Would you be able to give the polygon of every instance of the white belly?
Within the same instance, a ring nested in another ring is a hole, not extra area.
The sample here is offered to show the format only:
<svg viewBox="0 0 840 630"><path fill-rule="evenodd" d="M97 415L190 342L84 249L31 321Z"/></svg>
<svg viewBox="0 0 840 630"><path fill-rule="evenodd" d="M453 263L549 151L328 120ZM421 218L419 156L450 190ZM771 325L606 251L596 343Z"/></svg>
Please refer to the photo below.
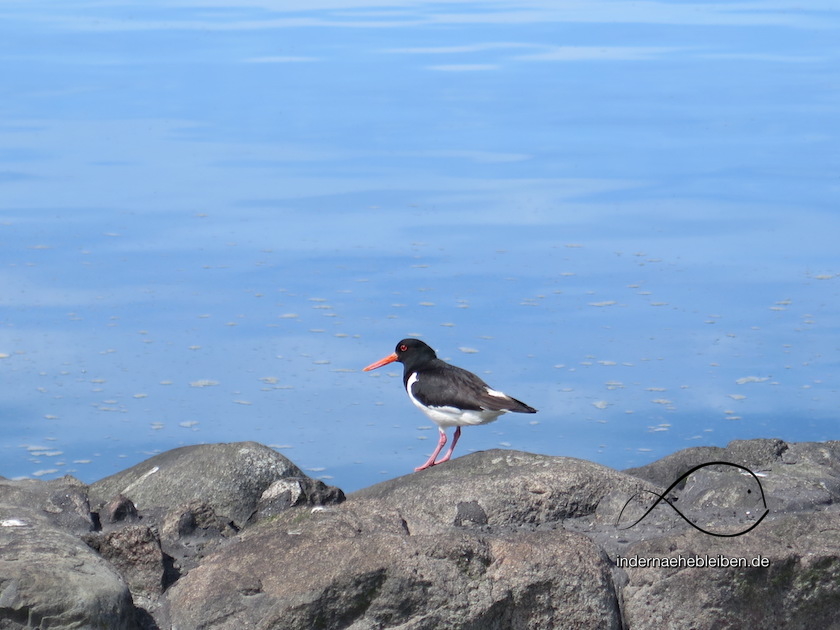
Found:
<svg viewBox="0 0 840 630"><path fill-rule="evenodd" d="M452 407L426 407L415 401L412 401L436 424L442 428L471 425L479 425L489 423L494 421L505 411L458 410Z"/></svg>
<svg viewBox="0 0 840 630"><path fill-rule="evenodd" d="M422 411L436 424L442 428L472 425L480 425L493 422L506 411L500 410L462 410L451 406L427 407L414 397L412 390L412 386L417 379L417 374L412 374L407 383L407 392L411 402Z"/></svg>

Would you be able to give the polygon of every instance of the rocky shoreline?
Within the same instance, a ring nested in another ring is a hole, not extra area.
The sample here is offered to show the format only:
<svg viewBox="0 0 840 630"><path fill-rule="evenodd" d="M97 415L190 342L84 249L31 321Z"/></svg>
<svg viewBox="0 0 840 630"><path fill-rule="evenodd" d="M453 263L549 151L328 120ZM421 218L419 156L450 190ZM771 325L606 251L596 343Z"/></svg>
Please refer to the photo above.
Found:
<svg viewBox="0 0 840 630"><path fill-rule="evenodd" d="M840 442L796 443L764 439L732 442L725 448L689 448L635 470L618 471L584 460L500 450L473 453L428 470L390 480L350 494L310 478L278 452L254 442L188 446L163 453L89 486L71 477L50 481L0 479L0 626L3 630L93 628L136 630L242 629L493 629L606 628L638 630L657 628L840 628Z"/></svg>

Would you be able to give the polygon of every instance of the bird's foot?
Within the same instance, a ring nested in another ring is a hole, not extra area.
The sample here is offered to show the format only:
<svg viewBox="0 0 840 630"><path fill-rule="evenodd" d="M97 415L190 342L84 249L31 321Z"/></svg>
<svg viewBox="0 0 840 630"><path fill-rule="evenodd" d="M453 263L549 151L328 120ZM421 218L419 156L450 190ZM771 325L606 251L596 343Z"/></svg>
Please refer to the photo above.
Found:
<svg viewBox="0 0 840 630"><path fill-rule="evenodd" d="M414 469L415 472L418 472L446 462L450 460L450 455L447 455L436 461L432 462L428 462L421 466Z"/></svg>

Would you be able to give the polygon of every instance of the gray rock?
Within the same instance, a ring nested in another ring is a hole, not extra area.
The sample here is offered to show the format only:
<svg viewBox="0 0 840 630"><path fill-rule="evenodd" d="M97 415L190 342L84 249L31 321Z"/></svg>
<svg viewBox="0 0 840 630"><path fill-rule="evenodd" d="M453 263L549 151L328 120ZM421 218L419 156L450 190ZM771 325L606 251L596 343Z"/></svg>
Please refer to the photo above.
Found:
<svg viewBox="0 0 840 630"><path fill-rule="evenodd" d="M304 476L293 464L270 449L252 442L178 448L88 487L71 477L47 482L0 480L0 630L103 627L134 630L267 627L292 630L298 628L400 629L617 628L632 630L659 628L777 627L781 628L840 627L840 442L788 444L779 440L734 441L725 448L687 449L628 474L581 460L496 450L464 456L432 469L387 481L349 495ZM697 558L757 560L756 566L688 566ZM666 494L665 489L686 470L708 461L729 461L754 473L729 466L704 466ZM749 533L720 537L700 533L692 525L720 533ZM676 566L650 566L664 558Z"/></svg>
<svg viewBox="0 0 840 630"><path fill-rule="evenodd" d="M305 476L292 462L269 447L253 442L188 446L164 452L128 469L90 485L90 494L93 502L102 505L121 494L129 498L141 512L158 509L166 511L176 506L195 501L207 503L219 514L228 517L241 528L256 510L260 496L274 482L281 478Z"/></svg>
<svg viewBox="0 0 840 630"><path fill-rule="evenodd" d="M643 491L660 489L644 481L595 463L573 458L555 457L505 450L489 450L457 458L443 465L374 485L349 495L355 501L375 502L399 511L411 533L433 533L465 521L490 525L533 526L561 522L567 519L593 514L603 498L612 493L628 498Z"/></svg>
<svg viewBox="0 0 840 630"><path fill-rule="evenodd" d="M668 628L691 628L698 630L722 628L783 628L791 630L818 628L840 628L840 530L837 526L839 513L789 515L763 522L759 529L735 538L720 538L704 535L694 530L636 544L629 548L624 557L628 560L641 558L649 563L664 558L679 564L679 558L709 558L719 563L722 559L760 563L759 566L639 567L626 569L629 581L623 590L624 615L629 628L636 630Z"/></svg>
<svg viewBox="0 0 840 630"><path fill-rule="evenodd" d="M230 520L216 514L211 506L200 501L194 501L177 508L167 513L163 521L163 535L165 540L170 541L183 540L189 538L201 539L225 537L226 538L234 535L239 531Z"/></svg>
<svg viewBox="0 0 840 630"><path fill-rule="evenodd" d="M61 530L43 510L5 504L0 507L0 629L11 630L42 628L57 630L85 628L107 628L115 630L133 630L138 627L138 617L128 587L113 566L83 543L76 534Z"/></svg>
<svg viewBox="0 0 840 630"><path fill-rule="evenodd" d="M789 444L779 439L773 439L732 440L725 449L726 461L731 461L754 469L758 469L778 462L789 448Z"/></svg>
<svg viewBox="0 0 840 630"><path fill-rule="evenodd" d="M21 506L37 509L51 523L65 530L78 533L92 531L95 527L95 520L91 512L87 494L87 486L69 475L59 479L47 481L25 480L11 480L0 478L0 506Z"/></svg>
<svg viewBox="0 0 840 630"><path fill-rule="evenodd" d="M771 498L773 508L779 512L809 511L815 509L822 509L840 503L840 440L820 443L803 443L791 444L782 456L781 461L768 468L766 476L762 482Z"/></svg>
<svg viewBox="0 0 840 630"><path fill-rule="evenodd" d="M237 543L225 547L176 584L167 594L173 629L269 627L287 630L319 628L484 629L576 627L581 628L620 628L620 617L608 559L584 536L560 530L519 532L509 526L496 532L454 527L432 534L409 534L400 515L392 510L380 510L373 502L349 500L336 508L291 511L244 532Z"/></svg>
<svg viewBox="0 0 840 630"><path fill-rule="evenodd" d="M218 515L211 506L200 501L193 501L168 512L163 518L161 530L161 545L167 556L173 559L173 571L179 576L185 574L199 564L205 556L222 545L240 531L230 519Z"/></svg>
<svg viewBox="0 0 840 630"><path fill-rule="evenodd" d="M692 447L677 452L642 467L626 469L625 472L644 479L652 483L666 488L686 472L697 465L717 461L723 461L745 466L755 471L760 471L780 461L790 445L780 439L755 439L753 440L736 440L729 443L726 448L716 447Z"/></svg>
<svg viewBox="0 0 840 630"><path fill-rule="evenodd" d="M626 497L652 486L635 478L586 461L507 451L490 451L466 456L419 474L408 475L353 493L342 506L292 510L243 532L236 541L212 555L169 590L167 599L173 627L242 628L257 624L280 628L502 628L619 628L621 622L611 562L587 537L561 529L565 519L592 514L605 495L612 493Z"/></svg>
<svg viewBox="0 0 840 630"><path fill-rule="evenodd" d="M840 501L840 442L788 444L778 439L759 439L746 441L733 441L726 448L704 447L685 449L643 467L624 471L666 488L691 468L709 461L724 461L745 466L757 474L771 511L785 513L806 510L819 510ZM738 471L718 469L720 473L717 478L710 475L710 469L704 469L685 481L695 487L695 493L711 492L716 488L731 487L731 480L738 475Z"/></svg>
<svg viewBox="0 0 840 630"><path fill-rule="evenodd" d="M251 519L250 524L274 516L292 507L301 506L313 506L338 504L345 500L344 492L338 488L326 485L322 481L305 477L289 477L273 482L262 494L258 502L256 511Z"/></svg>

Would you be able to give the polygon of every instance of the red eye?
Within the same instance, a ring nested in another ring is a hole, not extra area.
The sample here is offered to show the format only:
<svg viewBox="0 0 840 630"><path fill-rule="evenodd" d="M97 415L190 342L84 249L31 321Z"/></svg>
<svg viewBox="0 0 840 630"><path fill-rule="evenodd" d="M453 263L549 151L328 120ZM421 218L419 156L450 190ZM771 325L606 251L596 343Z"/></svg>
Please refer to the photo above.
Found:
<svg viewBox="0 0 840 630"><path fill-rule="evenodd" d="M400 344L400 351L404 352L407 351L408 348L406 344L402 344L401 346Z"/></svg>

